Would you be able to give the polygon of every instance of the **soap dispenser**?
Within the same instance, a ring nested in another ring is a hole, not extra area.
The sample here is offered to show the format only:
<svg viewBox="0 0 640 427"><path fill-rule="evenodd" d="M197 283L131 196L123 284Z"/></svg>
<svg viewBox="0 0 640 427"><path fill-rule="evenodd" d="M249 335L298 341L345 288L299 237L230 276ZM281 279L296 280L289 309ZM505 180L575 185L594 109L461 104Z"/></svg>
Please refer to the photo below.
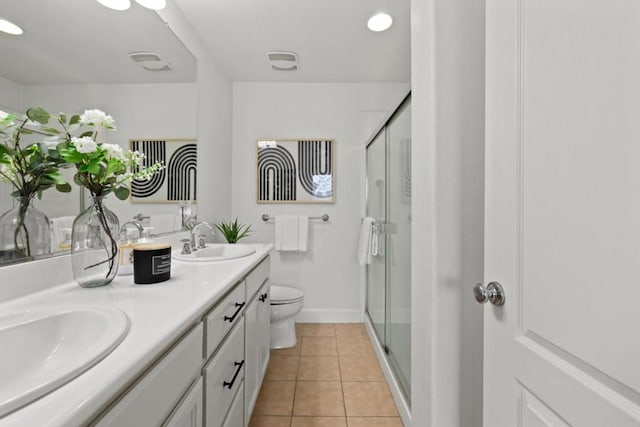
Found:
<svg viewBox="0 0 640 427"><path fill-rule="evenodd" d="M133 275L133 248L135 244L140 242L144 237L144 230L140 223L136 221L130 221L124 224L123 224L120 230L120 241L119 262L118 275ZM128 229L129 224L135 226L135 229Z"/></svg>

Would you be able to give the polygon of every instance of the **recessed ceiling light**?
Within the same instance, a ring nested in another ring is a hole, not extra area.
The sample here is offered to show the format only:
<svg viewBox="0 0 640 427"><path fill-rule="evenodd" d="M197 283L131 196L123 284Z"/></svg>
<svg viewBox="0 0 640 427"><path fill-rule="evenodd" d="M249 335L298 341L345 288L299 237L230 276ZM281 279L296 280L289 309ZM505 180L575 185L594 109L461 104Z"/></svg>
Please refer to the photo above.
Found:
<svg viewBox="0 0 640 427"><path fill-rule="evenodd" d="M9 21L4 19L0 19L0 31L8 34L15 35L19 35L23 34L23 30L20 27L13 23Z"/></svg>
<svg viewBox="0 0 640 427"><path fill-rule="evenodd" d="M166 6L166 0L135 0L138 4L149 9L156 10L160 10L165 8Z"/></svg>
<svg viewBox="0 0 640 427"><path fill-rule="evenodd" d="M379 13L375 15L368 19L367 25L370 30L375 32L379 32L384 31L391 27L393 21L392 17L388 14L384 13Z"/></svg>
<svg viewBox="0 0 640 427"><path fill-rule="evenodd" d="M129 9L131 5L130 0L96 0L102 5L115 10L121 11Z"/></svg>

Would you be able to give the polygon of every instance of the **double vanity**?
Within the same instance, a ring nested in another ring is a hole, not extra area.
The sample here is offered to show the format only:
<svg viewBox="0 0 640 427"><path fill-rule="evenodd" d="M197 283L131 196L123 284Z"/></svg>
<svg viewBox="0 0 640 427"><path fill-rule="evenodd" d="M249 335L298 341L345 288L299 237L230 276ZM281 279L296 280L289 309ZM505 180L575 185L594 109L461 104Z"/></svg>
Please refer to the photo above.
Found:
<svg viewBox="0 0 640 427"><path fill-rule="evenodd" d="M29 283L30 278L35 284L51 271L50 280L71 263L66 256L30 263L28 269L12 266L13 271L0 271L0 426L61 426L84 425L111 426L190 426L235 427L247 426L264 376L269 357L269 303L270 244L245 245L250 254L224 261L197 262L173 260L170 281L152 285L134 285L132 276L120 276L111 284L102 288L84 289L71 281L44 288ZM36 288L22 294L6 290L10 287Z"/></svg>

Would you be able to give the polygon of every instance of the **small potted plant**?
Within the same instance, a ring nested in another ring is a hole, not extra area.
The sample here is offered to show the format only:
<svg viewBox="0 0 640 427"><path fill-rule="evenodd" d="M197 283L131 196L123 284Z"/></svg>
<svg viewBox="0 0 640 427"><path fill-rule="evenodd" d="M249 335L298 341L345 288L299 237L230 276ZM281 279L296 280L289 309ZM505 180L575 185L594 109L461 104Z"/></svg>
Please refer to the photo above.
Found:
<svg viewBox="0 0 640 427"><path fill-rule="evenodd" d="M241 239L250 235L249 233L251 230L251 225L245 225L238 223L237 217L233 222L229 221L229 222L222 221L218 224L215 224L215 226L222 234L225 238L228 243L233 244L237 243Z"/></svg>

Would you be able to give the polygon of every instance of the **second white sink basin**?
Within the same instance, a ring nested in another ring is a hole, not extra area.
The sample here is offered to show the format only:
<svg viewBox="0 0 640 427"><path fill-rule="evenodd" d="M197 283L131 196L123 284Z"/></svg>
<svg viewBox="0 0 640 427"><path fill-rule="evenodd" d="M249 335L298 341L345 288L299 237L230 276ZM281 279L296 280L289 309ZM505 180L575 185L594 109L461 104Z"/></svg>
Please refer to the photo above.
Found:
<svg viewBox="0 0 640 427"><path fill-rule="evenodd" d="M173 252L173 258L181 261L196 262L203 262L222 261L244 257L255 253L255 249L249 245L239 244L207 244L206 248L195 251L190 254L181 254L179 250Z"/></svg>
<svg viewBox="0 0 640 427"><path fill-rule="evenodd" d="M124 312L116 308L64 308L56 307L0 316L0 417L33 401L50 392L81 374L96 364L117 347L127 334L130 326L129 320Z"/></svg>

